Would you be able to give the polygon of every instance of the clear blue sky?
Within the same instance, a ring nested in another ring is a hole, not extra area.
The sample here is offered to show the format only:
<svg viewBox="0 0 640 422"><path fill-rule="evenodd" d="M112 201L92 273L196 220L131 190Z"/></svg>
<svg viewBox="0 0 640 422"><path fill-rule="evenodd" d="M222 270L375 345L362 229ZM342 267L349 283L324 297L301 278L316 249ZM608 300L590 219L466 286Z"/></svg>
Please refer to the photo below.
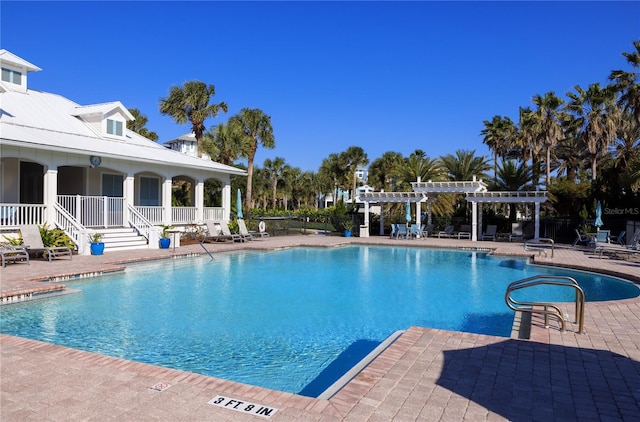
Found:
<svg viewBox="0 0 640 422"><path fill-rule="evenodd" d="M290 165L315 171L330 153L339 153L353 145L363 147L371 162L389 150L406 155L419 148L433 158L463 149L475 149L478 154L491 155L481 140L482 122L498 114L518 119L518 106L530 106L532 96L554 90L561 98L577 84L605 83L612 68L630 69L621 53L633 51L632 41L640 38L640 2L206 2L15 2L2 0L0 46L44 69L30 75L31 88L59 94L83 105L119 100L127 107L140 109L149 119L147 127L159 134L161 144L190 131L189 126L180 126L158 112L159 99L167 95L170 87L193 79L216 85L215 101L226 101L230 111L206 122L207 128L224 122L243 107L259 108L271 116L277 145L275 150L259 149L255 164L262 166L264 159L282 155Z"/></svg>

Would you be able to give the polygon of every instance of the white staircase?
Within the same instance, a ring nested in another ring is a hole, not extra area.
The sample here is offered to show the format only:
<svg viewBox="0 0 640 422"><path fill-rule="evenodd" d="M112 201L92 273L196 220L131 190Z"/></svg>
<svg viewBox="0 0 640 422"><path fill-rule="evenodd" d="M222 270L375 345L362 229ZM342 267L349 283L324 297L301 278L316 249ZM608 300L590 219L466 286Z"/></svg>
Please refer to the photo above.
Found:
<svg viewBox="0 0 640 422"><path fill-rule="evenodd" d="M103 234L103 241L105 245L105 252L121 250L142 249L148 248L148 244L147 239L143 236L139 235L135 229L123 227L121 228L95 229L93 230Z"/></svg>

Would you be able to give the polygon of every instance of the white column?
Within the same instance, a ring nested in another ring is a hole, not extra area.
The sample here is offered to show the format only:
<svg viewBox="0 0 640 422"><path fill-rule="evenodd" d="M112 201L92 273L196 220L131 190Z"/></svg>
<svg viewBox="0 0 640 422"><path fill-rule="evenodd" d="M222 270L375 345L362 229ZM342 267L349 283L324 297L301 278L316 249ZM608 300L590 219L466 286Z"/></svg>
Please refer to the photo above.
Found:
<svg viewBox="0 0 640 422"><path fill-rule="evenodd" d="M384 235L384 202L380 201L379 203L380 207L380 216L379 231L379 235L382 236Z"/></svg>
<svg viewBox="0 0 640 422"><path fill-rule="evenodd" d="M230 212L231 208L231 189L230 182L231 181L227 180L223 187L222 192L222 204L224 215L223 217L224 221L229 221ZM248 209L243 211L248 212Z"/></svg>
<svg viewBox="0 0 640 422"><path fill-rule="evenodd" d="M168 225L172 224L172 207L171 203L172 197L172 178L166 178L162 185L162 196L163 218L163 224Z"/></svg>
<svg viewBox="0 0 640 422"><path fill-rule="evenodd" d="M472 204L472 228L471 232L472 236L472 241L477 241L478 239L478 210L477 203L478 202L474 201L470 204Z"/></svg>
<svg viewBox="0 0 640 422"><path fill-rule="evenodd" d="M360 237L369 237L369 202L365 200L364 205L364 224L366 232L362 234L362 227L360 233Z"/></svg>
<svg viewBox="0 0 640 422"><path fill-rule="evenodd" d="M478 218L477 235L480 240L482 237L482 230L483 220L482 215L483 217L482 210L482 205L483 203L481 202L479 207L478 208Z"/></svg>
<svg viewBox="0 0 640 422"><path fill-rule="evenodd" d="M427 204L427 223L428 225L432 224L432 216L431 205L431 201L428 201Z"/></svg>
<svg viewBox="0 0 640 422"><path fill-rule="evenodd" d="M203 214L204 202L204 181L198 181L195 186L195 202L196 212L195 219L199 222L203 220L204 212Z"/></svg>
<svg viewBox="0 0 640 422"><path fill-rule="evenodd" d="M50 228L54 227L56 220L56 215L54 205L57 201L57 184L58 170L48 169L45 173L43 179L44 190L43 194L44 204L46 205L46 209L44 217L44 223L47 223Z"/></svg>
<svg viewBox="0 0 640 422"><path fill-rule="evenodd" d="M418 228L420 228L422 222L421 221L421 202L417 202L416 205L416 224ZM419 229L416 236L418 239L421 235L421 233ZM420 181L420 178L418 178L418 181Z"/></svg>
<svg viewBox="0 0 640 422"><path fill-rule="evenodd" d="M540 235L539 236L540 228L540 204L539 202L535 202L535 206L534 227L534 237L535 239L539 239Z"/></svg>
<svg viewBox="0 0 640 422"><path fill-rule="evenodd" d="M123 179L123 193L124 197L123 206L123 224L126 228L129 224L129 215L128 210L129 206L133 207L135 202L135 189L134 176L126 175Z"/></svg>

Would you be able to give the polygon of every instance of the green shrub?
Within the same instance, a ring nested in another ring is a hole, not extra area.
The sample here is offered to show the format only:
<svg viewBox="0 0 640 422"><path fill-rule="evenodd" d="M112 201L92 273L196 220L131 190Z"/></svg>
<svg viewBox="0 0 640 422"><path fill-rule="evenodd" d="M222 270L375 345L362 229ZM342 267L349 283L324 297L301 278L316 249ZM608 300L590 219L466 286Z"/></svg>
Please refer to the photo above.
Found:
<svg viewBox="0 0 640 422"><path fill-rule="evenodd" d="M69 238L63 230L59 228L53 228L49 229L46 223L43 226L39 227L40 233L43 243L45 247L60 247L62 246L71 248L73 250L75 247L75 245L71 238Z"/></svg>

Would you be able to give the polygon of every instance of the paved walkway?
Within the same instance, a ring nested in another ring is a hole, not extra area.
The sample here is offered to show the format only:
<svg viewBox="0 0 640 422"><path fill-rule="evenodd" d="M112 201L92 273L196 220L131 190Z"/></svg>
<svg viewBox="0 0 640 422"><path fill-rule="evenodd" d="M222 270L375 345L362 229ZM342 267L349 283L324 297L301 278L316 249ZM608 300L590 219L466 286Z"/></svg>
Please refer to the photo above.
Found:
<svg viewBox="0 0 640 422"><path fill-rule="evenodd" d="M554 326L545 330L537 317L532 320L531 341L411 327L330 399L314 399L170 369L164 368L0 334L0 417L1 421L120 420L248 421L253 420L293 421L386 421L579 420L617 420L640 421L640 298L619 301L588 303L586 309L586 334L576 334L574 326L562 333ZM171 258L175 253L170 249L114 252L98 257L80 256L53 262L34 260L31 265L14 264L0 270L0 297L63 285L66 278L119 270L129 261ZM490 247L497 254L533 255L516 243L472 242L454 239L424 239L401 241L375 237L367 239L317 236L291 236L240 244L208 244L209 251L306 245L331 246L348 243L403 244L419 247ZM599 258L571 248L555 249L554 257L535 256L536 261L554 265L566 265L624 275L640 283L640 263ZM176 248L175 256L204 253L198 244ZM225 408L208 404L216 396Z"/></svg>

